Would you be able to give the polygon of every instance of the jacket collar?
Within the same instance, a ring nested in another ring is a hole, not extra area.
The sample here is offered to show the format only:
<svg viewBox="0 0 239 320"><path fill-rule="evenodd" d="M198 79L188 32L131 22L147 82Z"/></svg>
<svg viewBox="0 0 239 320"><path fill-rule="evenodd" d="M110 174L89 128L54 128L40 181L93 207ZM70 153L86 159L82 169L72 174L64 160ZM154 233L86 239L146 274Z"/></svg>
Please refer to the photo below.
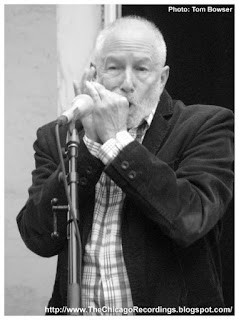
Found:
<svg viewBox="0 0 239 320"><path fill-rule="evenodd" d="M151 124L151 125L146 133L142 144L148 149L151 153L156 154L160 147L169 129L169 118L172 116L173 112L173 103L172 99L165 89L161 95L152 123Z"/></svg>

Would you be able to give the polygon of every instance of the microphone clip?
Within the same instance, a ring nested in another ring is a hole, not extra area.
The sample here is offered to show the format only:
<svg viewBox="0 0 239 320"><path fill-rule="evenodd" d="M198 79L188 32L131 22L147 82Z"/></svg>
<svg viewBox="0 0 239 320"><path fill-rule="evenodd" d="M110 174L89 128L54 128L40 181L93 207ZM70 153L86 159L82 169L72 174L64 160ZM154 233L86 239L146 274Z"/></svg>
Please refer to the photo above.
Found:
<svg viewBox="0 0 239 320"><path fill-rule="evenodd" d="M53 198L51 201L52 210L53 214L53 232L51 234L51 238L54 239L58 239L60 235L57 229L57 213L59 212L68 210L68 205L58 205L58 200L57 198Z"/></svg>

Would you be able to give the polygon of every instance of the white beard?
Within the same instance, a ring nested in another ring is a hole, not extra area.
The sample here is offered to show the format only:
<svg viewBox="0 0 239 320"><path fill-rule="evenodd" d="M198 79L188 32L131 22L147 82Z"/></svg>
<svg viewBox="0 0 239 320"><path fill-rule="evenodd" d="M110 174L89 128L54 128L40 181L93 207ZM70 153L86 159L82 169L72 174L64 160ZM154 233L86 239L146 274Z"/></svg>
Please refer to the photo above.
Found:
<svg viewBox="0 0 239 320"><path fill-rule="evenodd" d="M127 121L127 128L129 129L135 127L136 127L140 124L143 119L150 115L150 114L154 108L156 108L161 96L160 80L155 84L154 84L148 92L146 97L145 97L140 101L138 101L136 97L127 97L130 103L131 102L133 103L130 107L129 113Z"/></svg>

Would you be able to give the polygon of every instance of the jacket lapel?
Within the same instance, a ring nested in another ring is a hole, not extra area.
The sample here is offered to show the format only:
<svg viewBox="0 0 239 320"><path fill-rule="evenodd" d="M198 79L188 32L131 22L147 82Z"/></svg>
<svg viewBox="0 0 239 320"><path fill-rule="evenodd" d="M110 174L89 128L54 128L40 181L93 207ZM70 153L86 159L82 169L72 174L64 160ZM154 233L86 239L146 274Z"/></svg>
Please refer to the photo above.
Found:
<svg viewBox="0 0 239 320"><path fill-rule="evenodd" d="M161 96L152 122L150 126L150 127L146 133L142 144L148 149L151 153L156 154L160 147L168 131L170 126L168 121L171 117L173 113L173 104L172 99L165 89Z"/></svg>

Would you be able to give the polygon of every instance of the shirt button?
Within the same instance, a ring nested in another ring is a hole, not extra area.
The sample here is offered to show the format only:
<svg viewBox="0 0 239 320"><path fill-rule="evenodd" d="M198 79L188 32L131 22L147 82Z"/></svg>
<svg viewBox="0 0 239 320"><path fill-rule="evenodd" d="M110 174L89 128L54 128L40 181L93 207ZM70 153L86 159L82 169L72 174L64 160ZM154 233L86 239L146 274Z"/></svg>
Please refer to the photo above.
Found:
<svg viewBox="0 0 239 320"><path fill-rule="evenodd" d="M87 178L83 177L79 179L79 182L81 186L86 186L88 181Z"/></svg>
<svg viewBox="0 0 239 320"><path fill-rule="evenodd" d="M130 180L133 180L136 176L136 172L133 170L129 172L128 176Z"/></svg>
<svg viewBox="0 0 239 320"><path fill-rule="evenodd" d="M129 162L127 161L123 161L121 165L121 167L124 171L125 170L129 167Z"/></svg>

